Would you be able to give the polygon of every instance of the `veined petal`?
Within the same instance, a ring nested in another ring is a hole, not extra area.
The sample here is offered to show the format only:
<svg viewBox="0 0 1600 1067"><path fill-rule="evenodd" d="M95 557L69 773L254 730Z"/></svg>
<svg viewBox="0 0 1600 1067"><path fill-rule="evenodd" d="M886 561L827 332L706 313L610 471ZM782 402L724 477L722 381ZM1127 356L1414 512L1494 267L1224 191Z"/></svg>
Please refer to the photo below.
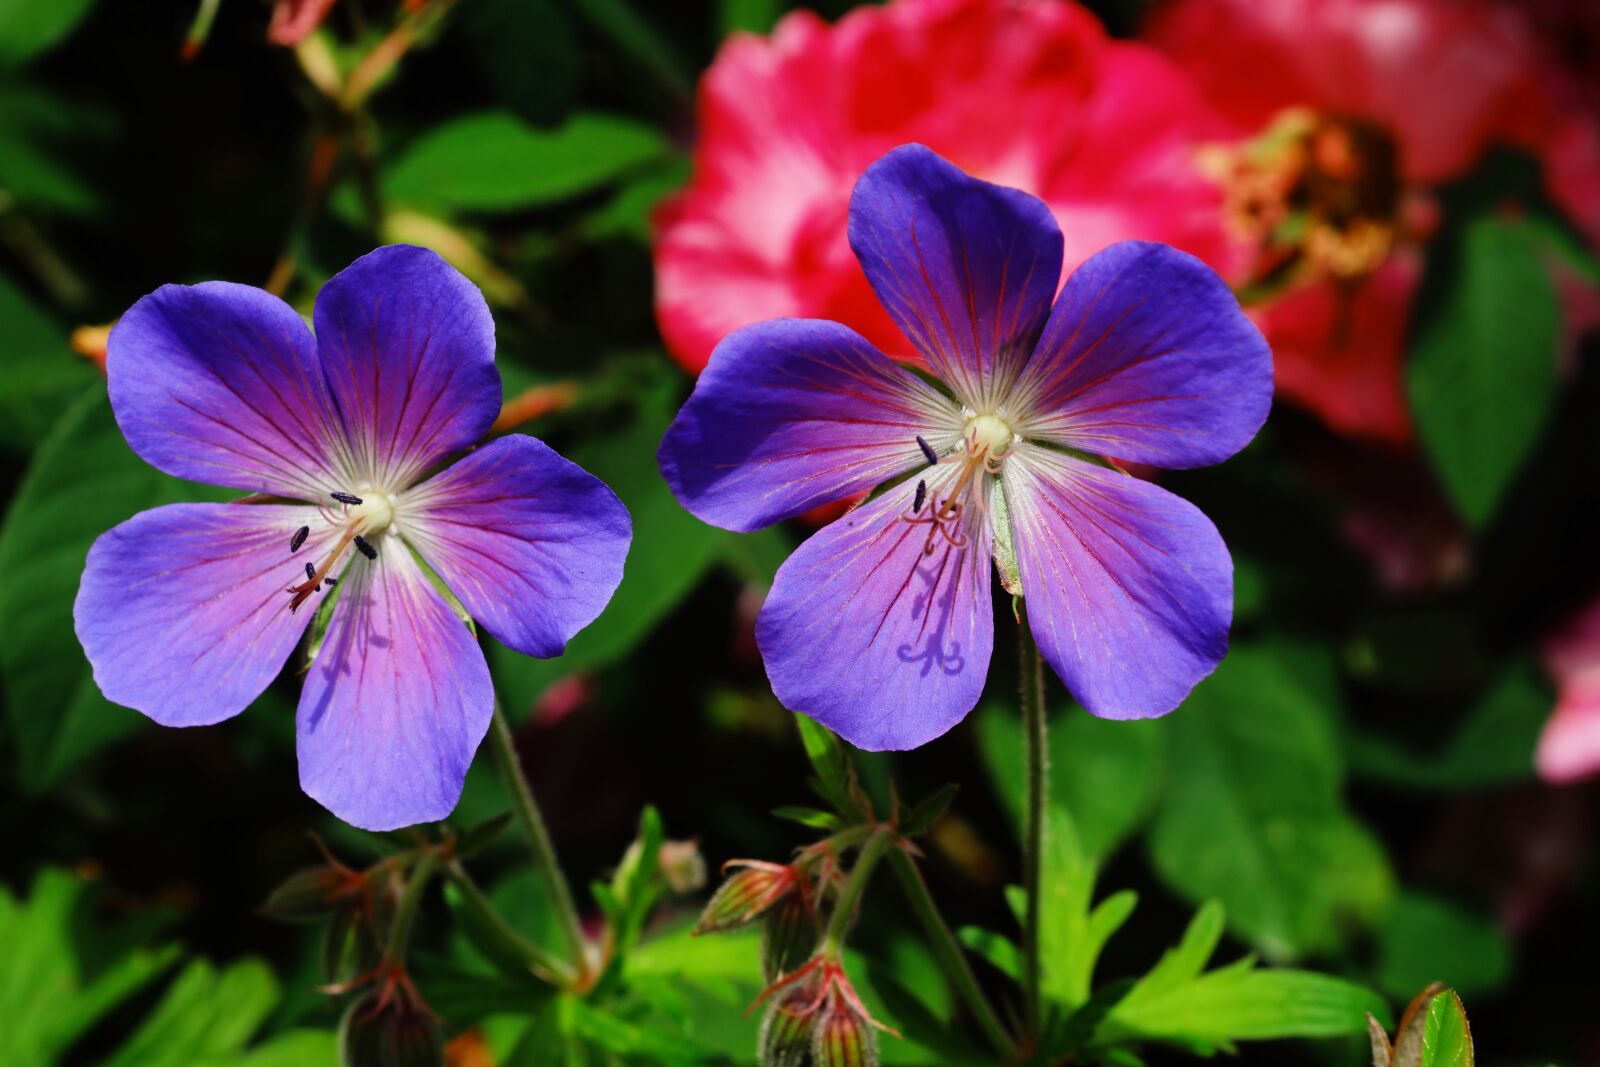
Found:
<svg viewBox="0 0 1600 1067"><path fill-rule="evenodd" d="M134 709L167 726L206 725L234 716L251 703L279 673L315 610L290 613L286 587L304 579L303 565L331 542L333 531L311 507L192 503L169 505L142 512L100 536L89 551L74 608L75 629L105 698ZM313 529L298 552L291 553L290 540L302 525Z"/></svg>
<svg viewBox="0 0 1600 1067"><path fill-rule="evenodd" d="M886 357L846 326L818 320L778 319L737 330L718 346L693 392L664 437L657 456L661 472L684 507L707 523L738 531L753 530L872 487L926 462L916 439L919 435L940 450L957 441L963 423L955 406L917 376Z"/></svg>
<svg viewBox="0 0 1600 1067"><path fill-rule="evenodd" d="M384 246L360 258L332 278L317 295L314 318L320 358L345 435L351 443L358 483L347 490L369 485L392 492L403 489L441 458L478 442L501 408L501 382L495 364L494 323L481 293L470 281L431 251L409 245Z"/></svg>
<svg viewBox="0 0 1600 1067"><path fill-rule="evenodd" d="M456 805L470 761L490 722L494 694L485 660L471 633L433 587L403 544L387 537L375 560L355 559L346 570L323 646L306 677L297 716L300 780L304 791L344 821L376 832L444 818Z"/></svg>
<svg viewBox="0 0 1600 1067"><path fill-rule="evenodd" d="M507 646L530 656L560 656L568 640L600 614L620 581L631 538L631 521L625 506L604 483L530 436L512 435L491 442L401 497L398 522L403 536L416 547L480 624Z"/></svg>
<svg viewBox="0 0 1600 1067"><path fill-rule="evenodd" d="M1131 241L1114 244L1087 260L1071 275L1056 302L1037 349L1010 400L1022 433L1100 454L1174 469L1218 463L1247 445L1266 419L1272 398L1272 357L1268 346L1221 278L1200 260L1163 244Z"/></svg>
<svg viewBox="0 0 1600 1067"><path fill-rule="evenodd" d="M1006 393L1031 352L1045 322L1060 276L1063 257L1062 235L1048 207L1033 195L974 179L924 146L907 144L886 154L863 173L851 197L848 229L851 246L886 309L936 373L967 405L986 411Z"/></svg>
<svg viewBox="0 0 1600 1067"><path fill-rule="evenodd" d="M1087 710L1101 717L1122 719L1158 716L1174 709L1225 655L1232 612L1232 561L1214 525L1193 505L1146 481L1026 444L1007 458L1004 479L1030 624L1043 656Z"/></svg>
<svg viewBox="0 0 1600 1067"><path fill-rule="evenodd" d="M279 496L325 501L329 492L343 487L341 439L310 331L297 313L279 298L251 286L209 281L195 286L166 285L138 301L113 328L108 342L106 366L110 399L119 425L131 448L151 465L176 477Z"/></svg>
<svg viewBox="0 0 1600 1067"><path fill-rule="evenodd" d="M960 465L948 463L928 470L925 503L913 516L917 479L904 482L812 535L780 568L757 622L757 639L774 693L786 707L809 715L861 749L912 749L945 733L971 711L983 689L993 645L989 527L983 517L965 506L958 517L937 525L929 521L962 476Z"/></svg>

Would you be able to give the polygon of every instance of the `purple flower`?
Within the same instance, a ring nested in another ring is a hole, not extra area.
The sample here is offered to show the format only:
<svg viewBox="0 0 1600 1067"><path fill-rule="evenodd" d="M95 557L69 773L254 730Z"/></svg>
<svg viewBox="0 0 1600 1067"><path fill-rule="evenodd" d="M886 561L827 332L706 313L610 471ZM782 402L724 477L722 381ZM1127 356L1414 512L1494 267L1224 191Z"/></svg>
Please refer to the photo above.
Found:
<svg viewBox="0 0 1600 1067"><path fill-rule="evenodd" d="M262 494L249 502L167 505L141 513L99 537L89 553L74 610L77 632L104 696L172 727L215 723L241 712L277 676L324 597L337 596L323 642L306 678L297 716L300 779L306 792L348 823L377 831L442 818L454 809L468 765L490 722L494 697L483 653L433 575L488 632L520 653L551 658L602 610L620 580L632 530L626 509L605 485L530 436L500 437L446 467L445 460L481 439L502 403L492 318L478 289L428 250L394 245L365 255L328 282L315 301L314 335L291 307L260 289L222 282L163 287L133 305L110 336L107 367L112 408L131 449L166 474Z"/></svg>
<svg viewBox="0 0 1600 1067"><path fill-rule="evenodd" d="M1011 591L1024 594L1041 653L1086 709L1112 719L1170 712L1225 654L1232 607L1232 562L1214 526L1194 506L1096 457L1181 469L1219 462L1245 446L1267 417L1272 391L1271 353L1224 283L1198 260L1164 245L1136 242L1113 244L1081 265L1057 295L1064 241L1047 207L1032 195L974 180L921 145L894 149L863 173L849 205L849 240L879 299L940 381L938 385L884 356L853 331L830 321L780 319L737 330L722 342L660 446L659 465L682 504L705 521L732 530L751 530L879 486L882 490L807 540L779 570L757 623L757 637L776 696L865 749L909 749L939 736L965 716L981 696L992 648L991 555Z"/></svg>

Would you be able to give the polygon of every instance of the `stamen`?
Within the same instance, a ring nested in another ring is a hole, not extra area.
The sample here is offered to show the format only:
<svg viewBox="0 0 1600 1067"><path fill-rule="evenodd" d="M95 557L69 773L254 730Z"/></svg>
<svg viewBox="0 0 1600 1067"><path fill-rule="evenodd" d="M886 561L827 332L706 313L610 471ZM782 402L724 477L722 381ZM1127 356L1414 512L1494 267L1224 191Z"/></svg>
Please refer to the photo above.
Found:
<svg viewBox="0 0 1600 1067"><path fill-rule="evenodd" d="M290 549L292 553L297 551L304 543L308 537L310 531L309 526L301 526L292 536L290 544Z"/></svg>
<svg viewBox="0 0 1600 1067"><path fill-rule="evenodd" d="M331 576L324 578L324 582L329 586L332 587L337 585L339 580Z"/></svg>
<svg viewBox="0 0 1600 1067"><path fill-rule="evenodd" d="M939 461L938 455L926 440L922 436L916 435L916 442L926 459L929 465L937 465Z"/></svg>
<svg viewBox="0 0 1600 1067"><path fill-rule="evenodd" d="M919 514L926 500L926 491L927 489L925 480L919 480L916 487L913 505L913 514Z"/></svg>
<svg viewBox="0 0 1600 1067"><path fill-rule="evenodd" d="M355 506L363 504L363 499L352 494L338 492L333 492L329 495L335 500L345 504Z"/></svg>
<svg viewBox="0 0 1600 1067"><path fill-rule="evenodd" d="M377 557L377 552L362 536L356 535L353 539L354 546L365 556L370 560L375 560Z"/></svg>
<svg viewBox="0 0 1600 1067"><path fill-rule="evenodd" d="M316 569L310 561L305 564L305 571L307 579L311 581L316 581Z"/></svg>

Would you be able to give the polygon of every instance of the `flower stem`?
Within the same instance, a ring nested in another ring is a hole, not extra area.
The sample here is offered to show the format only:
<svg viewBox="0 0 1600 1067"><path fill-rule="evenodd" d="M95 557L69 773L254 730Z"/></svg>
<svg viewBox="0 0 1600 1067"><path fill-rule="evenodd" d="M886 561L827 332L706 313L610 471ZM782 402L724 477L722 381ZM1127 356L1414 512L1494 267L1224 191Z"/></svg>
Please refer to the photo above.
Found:
<svg viewBox="0 0 1600 1067"><path fill-rule="evenodd" d="M1004 1059L1014 1060L1017 1053L1016 1043L1001 1023L999 1017L980 987L961 948L939 911L915 861L904 849L896 848L890 853L890 861L912 908L921 922L934 951L949 980L966 1003L992 1046Z"/></svg>
<svg viewBox="0 0 1600 1067"><path fill-rule="evenodd" d="M571 959L580 975L588 973L588 961L578 915L543 819L515 750L509 725L500 706L496 700L490 732L491 742L517 816L522 823L533 858L535 871L542 880L567 944Z"/></svg>
<svg viewBox="0 0 1600 1067"><path fill-rule="evenodd" d="M1039 1036L1042 1020L1039 952L1041 869L1046 833L1045 807L1048 799L1048 766L1043 665L1025 613L1020 617L1019 638L1019 662L1025 758L1025 794L1023 840L1023 882L1025 898L1025 920L1023 926L1023 980L1026 1032L1033 1039Z"/></svg>
<svg viewBox="0 0 1600 1067"><path fill-rule="evenodd" d="M874 830L861 847L848 877L839 892L823 938L822 953L829 958L838 959L842 952L846 935L861 897L879 859L895 840L897 835L889 826L880 826Z"/></svg>
<svg viewBox="0 0 1600 1067"><path fill-rule="evenodd" d="M439 864L439 854L430 848L423 852L411 872L392 919L385 951L387 957L392 963L403 965L408 951L410 934L424 893Z"/></svg>
<svg viewBox="0 0 1600 1067"><path fill-rule="evenodd" d="M536 974L557 986L569 987L577 983L578 971L567 961L525 937L499 911L461 863L453 858L446 868L446 873L461 893L465 907L475 914L496 938L513 953L526 960Z"/></svg>

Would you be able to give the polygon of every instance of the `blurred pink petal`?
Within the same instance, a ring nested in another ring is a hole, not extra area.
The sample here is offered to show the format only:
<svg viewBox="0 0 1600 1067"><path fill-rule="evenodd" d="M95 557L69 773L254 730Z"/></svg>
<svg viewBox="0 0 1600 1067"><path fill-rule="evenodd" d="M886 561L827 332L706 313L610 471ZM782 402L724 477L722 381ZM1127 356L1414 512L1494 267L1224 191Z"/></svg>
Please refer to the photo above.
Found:
<svg viewBox="0 0 1600 1067"><path fill-rule="evenodd" d="M1548 640L1545 649L1545 665L1559 688L1556 706L1541 735L1534 761L1541 776L1549 782L1566 783L1600 773L1600 601L1596 601Z"/></svg>
<svg viewBox="0 0 1600 1067"><path fill-rule="evenodd" d="M322 23L336 0L275 0L268 31L269 43L290 47L298 44Z"/></svg>
<svg viewBox="0 0 1600 1067"><path fill-rule="evenodd" d="M1033 192L1046 201L1066 234L1066 272L1109 243L1133 237L1174 244L1231 273L1244 247L1224 234L1219 188L1196 165L1196 145L1226 132L1171 62L1142 44L1110 40L1094 18L1077 5L1053 0L896 0L858 8L833 25L804 10L784 17L769 37L736 34L725 43L701 84L694 174L687 190L658 214L657 314L670 351L689 369L699 371L717 341L738 326L778 316L820 317L846 323L889 354L907 356L912 349L876 303L846 243L845 214L852 184L866 165L897 144L920 141L979 177Z"/></svg>

